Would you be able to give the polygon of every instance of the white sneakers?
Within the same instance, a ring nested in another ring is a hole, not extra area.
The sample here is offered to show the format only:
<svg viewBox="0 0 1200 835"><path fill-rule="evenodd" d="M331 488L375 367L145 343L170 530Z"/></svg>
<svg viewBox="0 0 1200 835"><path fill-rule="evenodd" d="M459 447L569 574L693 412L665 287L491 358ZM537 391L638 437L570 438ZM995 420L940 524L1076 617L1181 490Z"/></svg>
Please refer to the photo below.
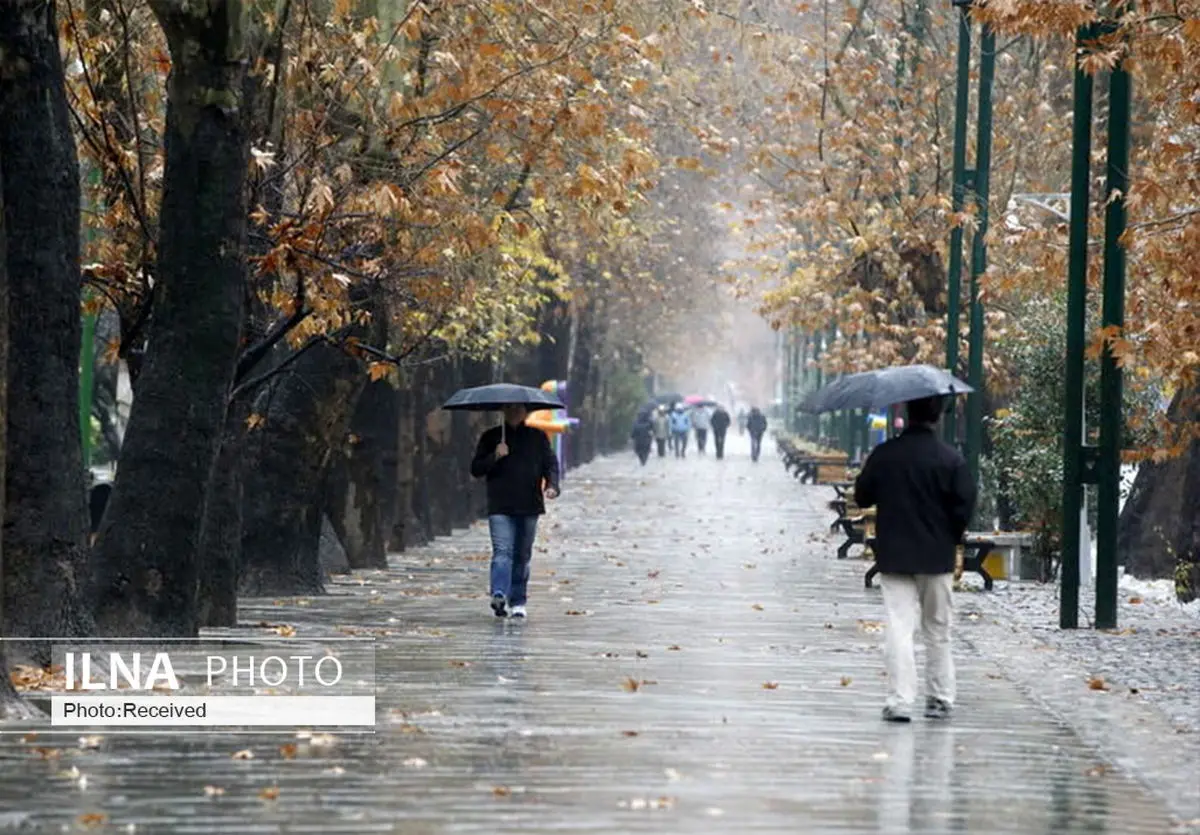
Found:
<svg viewBox="0 0 1200 835"><path fill-rule="evenodd" d="M525 605L515 605L511 607L509 616L513 618L526 618L527 614L526 607Z"/></svg>

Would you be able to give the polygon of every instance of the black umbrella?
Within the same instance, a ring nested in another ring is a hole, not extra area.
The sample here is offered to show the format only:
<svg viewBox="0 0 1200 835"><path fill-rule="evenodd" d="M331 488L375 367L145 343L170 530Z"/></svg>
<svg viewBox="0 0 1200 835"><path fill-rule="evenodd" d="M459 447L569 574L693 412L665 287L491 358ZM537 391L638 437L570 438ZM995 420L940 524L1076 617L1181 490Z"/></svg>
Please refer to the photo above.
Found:
<svg viewBox="0 0 1200 835"><path fill-rule="evenodd" d="M844 376L810 395L800 406L800 410L813 413L829 412L850 409L879 409L895 404L933 396L953 396L972 392L973 388L945 370L927 365L910 365L893 367Z"/></svg>
<svg viewBox="0 0 1200 835"><path fill-rule="evenodd" d="M672 405L677 402L681 402L684 398L681 394L672 392L655 395L653 399L657 404L668 405Z"/></svg>
<svg viewBox="0 0 1200 835"><path fill-rule="evenodd" d="M494 384L459 390L444 403L442 408L447 410L490 411L500 410L509 405L523 405L529 411L568 408L558 398L540 389L508 383ZM505 430L502 422L502 439Z"/></svg>

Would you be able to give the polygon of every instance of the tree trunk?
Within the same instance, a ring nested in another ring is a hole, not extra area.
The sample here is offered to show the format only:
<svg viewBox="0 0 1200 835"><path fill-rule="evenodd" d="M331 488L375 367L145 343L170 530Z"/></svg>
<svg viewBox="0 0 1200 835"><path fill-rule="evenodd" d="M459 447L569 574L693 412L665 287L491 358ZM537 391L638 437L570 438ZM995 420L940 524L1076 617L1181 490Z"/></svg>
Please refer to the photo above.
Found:
<svg viewBox="0 0 1200 835"><path fill-rule="evenodd" d="M1174 578L1180 601L1187 602L1200 596L1200 506L1195 498L1200 495L1200 440L1193 440L1183 455L1160 463L1146 462L1141 465L1121 514L1118 529L1118 553L1123 556L1126 572L1140 578ZM1176 393L1168 414L1173 423L1180 425L1200 419L1200 384Z"/></svg>
<svg viewBox="0 0 1200 835"><path fill-rule="evenodd" d="M87 540L89 526L79 424L80 292L80 191L77 157L66 98L53 1L21 0L0 5L0 114L0 160L7 241L8 309L7 380L8 384L6 496L3 631L10 636L80 636L92 631L88 607Z"/></svg>
<svg viewBox="0 0 1200 835"><path fill-rule="evenodd" d="M244 80L247 59L243 42L241 4L235 0L213 0L200 4L174 0L151 0L151 6L167 37L172 59L164 141L165 165L160 224L156 296L147 347L110 506L100 533L97 558L98 592L97 621L102 635L194 636L198 631L197 576L198 543L206 491L217 455L241 332L246 278L246 216L245 183L249 151Z"/></svg>
<svg viewBox="0 0 1200 835"><path fill-rule="evenodd" d="M396 439L397 459L395 495L395 510L389 548L394 551L401 551L420 544L424 541L419 520L415 512L415 501L414 476L418 451L415 429L414 404L417 375L409 371L402 380L399 389L395 392L397 415L397 435Z"/></svg>
<svg viewBox="0 0 1200 835"><path fill-rule="evenodd" d="M319 560L320 531L332 455L344 445L351 418L367 378L361 362L337 345L322 342L308 349L299 359L273 379L256 397L252 411L258 425L247 434L245 445L243 525L239 591L250 596L321 594L324 590Z"/></svg>
<svg viewBox="0 0 1200 835"><path fill-rule="evenodd" d="M237 594L241 553L243 490L242 460L244 452L245 422L250 412L249 403L242 398L229 404L216 462L208 485L199 539L198 560L201 567L198 594L198 618L201 627L232 627L238 624Z"/></svg>
<svg viewBox="0 0 1200 835"><path fill-rule="evenodd" d="M7 253L5 226L4 160L2 147L0 150L0 515L3 511L6 454L7 382L8 326L8 288ZM0 722L32 718L37 713L15 691L10 678L5 642L0 641ZM3 536L4 528L0 525L0 584L3 584L4 573ZM0 635L6 634L3 629L4 619L4 597L0 594Z"/></svg>
<svg viewBox="0 0 1200 835"><path fill-rule="evenodd" d="M350 438L345 450L336 451L330 477L330 487L327 506L330 520L344 548L351 568L386 568L389 538L397 514L399 418L397 393L389 381L382 379L367 383L350 424Z"/></svg>

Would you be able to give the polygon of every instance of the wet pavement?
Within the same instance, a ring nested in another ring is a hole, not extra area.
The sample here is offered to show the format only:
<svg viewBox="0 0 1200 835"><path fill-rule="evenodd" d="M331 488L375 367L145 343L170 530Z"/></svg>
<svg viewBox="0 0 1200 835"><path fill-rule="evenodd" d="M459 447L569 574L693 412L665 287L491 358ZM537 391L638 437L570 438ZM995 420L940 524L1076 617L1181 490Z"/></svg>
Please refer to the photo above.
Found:
<svg viewBox="0 0 1200 835"><path fill-rule="evenodd" d="M883 691L879 592L862 588L862 561L836 562L828 532L828 488L802 487L784 473L769 444L758 465L735 437L730 459L653 460L643 469L629 453L568 474L564 494L544 520L535 557L528 622L494 620L486 606L487 541L483 527L393 558L393 569L341 578L322 599L245 601L241 634L269 634L254 623L291 624L302 637L375 635L379 727L375 735L305 739L260 735L106 737L77 746L74 738L0 736L0 831L413 833L947 833L1164 833L1183 830L1169 817L1170 803L1136 774L1110 764L1007 677L972 640L967 620L958 654L960 703L953 722L888 726L878 721Z"/></svg>

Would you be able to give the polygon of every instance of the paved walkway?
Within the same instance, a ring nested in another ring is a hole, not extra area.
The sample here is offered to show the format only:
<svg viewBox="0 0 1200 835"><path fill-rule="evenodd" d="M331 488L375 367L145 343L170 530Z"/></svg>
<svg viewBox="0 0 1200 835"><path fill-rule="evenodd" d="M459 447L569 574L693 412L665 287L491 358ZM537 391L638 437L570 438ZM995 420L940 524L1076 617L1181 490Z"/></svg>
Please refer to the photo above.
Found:
<svg viewBox="0 0 1200 835"><path fill-rule="evenodd" d="M495 621L486 608L486 544L482 527L395 558L392 570L346 578L325 599L247 602L243 620L293 623L303 635L373 630L377 634L381 732L281 753L278 738L105 738L95 750L66 746L49 760L32 749L54 743L0 736L0 827L98 824L100 830L150 832L634 833L1165 833L1173 831L1166 801L1096 753L1004 676L968 634L959 654L960 708L952 723L886 726L877 718L883 691L879 592L862 589L863 562L835 562L827 533L827 488L800 487L786 475L771 451L755 466L738 439L731 459L653 460L643 469L631 455L600 461L568 476L565 494L545 520L535 562L529 622ZM256 753L251 761L230 758L245 747Z"/></svg>

